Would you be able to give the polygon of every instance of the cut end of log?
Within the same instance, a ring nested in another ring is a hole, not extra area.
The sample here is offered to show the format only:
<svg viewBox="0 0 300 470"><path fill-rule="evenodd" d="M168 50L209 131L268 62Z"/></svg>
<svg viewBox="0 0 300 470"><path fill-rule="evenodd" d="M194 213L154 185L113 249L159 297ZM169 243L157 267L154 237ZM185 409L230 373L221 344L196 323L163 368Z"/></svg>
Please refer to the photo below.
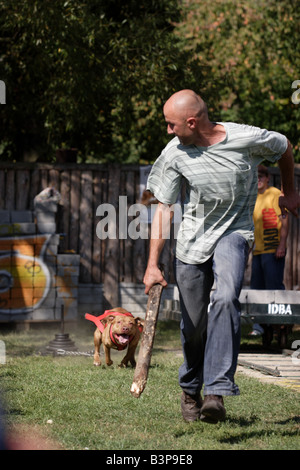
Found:
<svg viewBox="0 0 300 470"><path fill-rule="evenodd" d="M131 387L130 392L135 398L139 398L144 389L144 386L140 385L135 382L133 382Z"/></svg>

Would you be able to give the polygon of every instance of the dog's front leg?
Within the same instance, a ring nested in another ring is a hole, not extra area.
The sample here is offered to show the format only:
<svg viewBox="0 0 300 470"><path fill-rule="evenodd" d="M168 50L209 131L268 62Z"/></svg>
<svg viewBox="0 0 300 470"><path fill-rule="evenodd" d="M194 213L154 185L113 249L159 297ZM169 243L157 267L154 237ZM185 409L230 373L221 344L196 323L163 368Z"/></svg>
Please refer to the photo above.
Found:
<svg viewBox="0 0 300 470"><path fill-rule="evenodd" d="M103 346L105 354L105 359L107 366L109 366L113 364L113 361L111 360L110 353L110 348L106 346L105 345L103 342Z"/></svg>
<svg viewBox="0 0 300 470"><path fill-rule="evenodd" d="M101 365L100 352L100 348L102 340L102 334L98 328L95 330L94 337L94 344L95 348L94 353L94 364L95 366L99 366Z"/></svg>
<svg viewBox="0 0 300 470"><path fill-rule="evenodd" d="M130 344L128 348L127 353L120 363L119 367L127 367L128 363L129 361L134 369L135 365L136 367L135 355L135 351L137 347L137 344Z"/></svg>

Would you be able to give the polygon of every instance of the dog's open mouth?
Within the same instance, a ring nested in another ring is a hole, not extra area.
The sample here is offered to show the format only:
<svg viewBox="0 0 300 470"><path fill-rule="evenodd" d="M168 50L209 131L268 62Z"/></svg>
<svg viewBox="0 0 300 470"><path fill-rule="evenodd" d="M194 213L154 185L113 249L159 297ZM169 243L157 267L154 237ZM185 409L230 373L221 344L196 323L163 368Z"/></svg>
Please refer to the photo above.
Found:
<svg viewBox="0 0 300 470"><path fill-rule="evenodd" d="M116 339L119 344L124 345L128 343L130 338L129 335L123 334L119 335L115 334L114 335Z"/></svg>

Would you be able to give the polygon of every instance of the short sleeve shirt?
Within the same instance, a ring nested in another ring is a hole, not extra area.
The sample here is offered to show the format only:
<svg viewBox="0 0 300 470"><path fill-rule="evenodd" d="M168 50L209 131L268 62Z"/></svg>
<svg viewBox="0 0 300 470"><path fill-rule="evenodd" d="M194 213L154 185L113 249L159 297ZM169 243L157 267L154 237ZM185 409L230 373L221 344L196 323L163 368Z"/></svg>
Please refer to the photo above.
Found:
<svg viewBox="0 0 300 470"><path fill-rule="evenodd" d="M219 122L226 129L226 136L224 140L208 147L203 147L192 145L183 146L177 137L173 138L164 149L154 164L148 179L147 187L161 203L170 204L175 204L179 195L182 181L186 181L186 196L182 213L182 219L176 241L176 257L184 262L192 264L203 263L212 256L217 243L220 238L232 232L238 232L250 242L253 242L253 212L257 195L257 165L264 160L275 162L280 158L287 148L287 140L285 136L276 132L240 124Z"/></svg>
<svg viewBox="0 0 300 470"><path fill-rule="evenodd" d="M253 214L254 226L254 237L255 241L253 253L255 255L266 253L274 253L279 245L280 239L280 232L282 223L280 218L281 212L279 205L279 196L281 195L281 191L274 187L269 187L262 194L258 194Z"/></svg>

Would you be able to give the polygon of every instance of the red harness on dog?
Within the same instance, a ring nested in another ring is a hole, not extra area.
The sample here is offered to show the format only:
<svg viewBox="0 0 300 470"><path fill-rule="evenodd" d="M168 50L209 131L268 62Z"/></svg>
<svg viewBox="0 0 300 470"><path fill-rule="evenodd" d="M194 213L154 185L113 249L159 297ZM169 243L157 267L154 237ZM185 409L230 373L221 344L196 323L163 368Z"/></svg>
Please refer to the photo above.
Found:
<svg viewBox="0 0 300 470"><path fill-rule="evenodd" d="M87 313L85 314L85 318L95 323L95 324L102 333L103 333L105 327L106 329L107 324L104 325L101 320L109 316L129 316L134 318L132 314L130 312L126 313L117 312L117 311L106 310L103 314L97 317ZM114 345L115 344L116 345L118 350L124 350L128 345L129 344L124 345L124 346L116 342L116 340L113 335L112 330L112 324L109 331L110 337ZM130 335L132 336L129 336L129 343L131 342L134 336ZM139 326L139 330L142 331L142 326Z"/></svg>

